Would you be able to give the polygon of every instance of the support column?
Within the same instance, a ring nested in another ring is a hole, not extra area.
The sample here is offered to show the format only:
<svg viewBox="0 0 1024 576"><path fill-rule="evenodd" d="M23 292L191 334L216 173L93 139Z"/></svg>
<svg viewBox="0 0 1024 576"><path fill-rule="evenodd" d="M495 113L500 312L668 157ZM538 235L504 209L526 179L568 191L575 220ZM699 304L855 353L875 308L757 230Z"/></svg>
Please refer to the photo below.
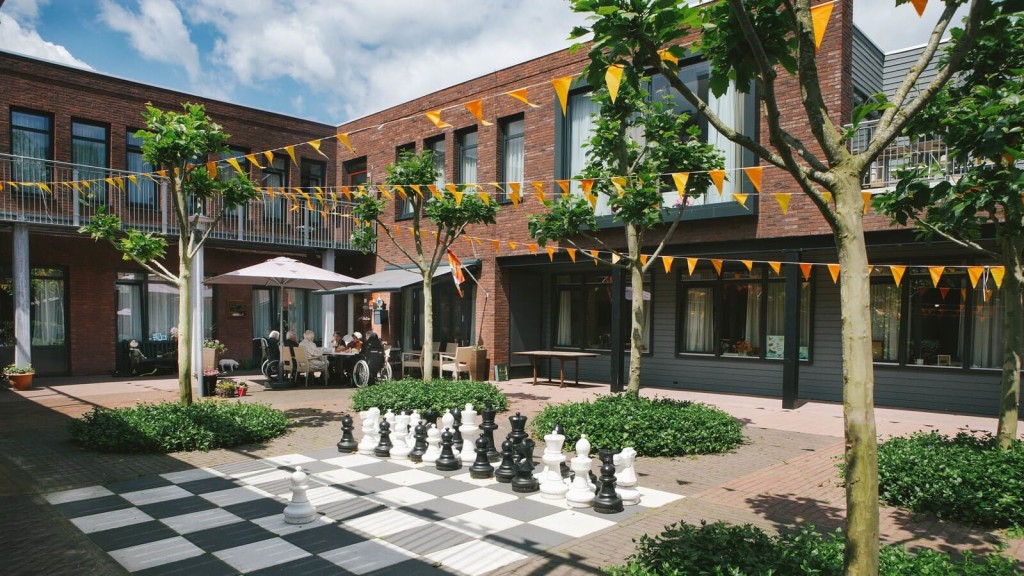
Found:
<svg viewBox="0 0 1024 576"><path fill-rule="evenodd" d="M24 367L31 364L31 336L30 303L31 290L30 275L29 237L28 224L24 223L15 223L13 231L13 251L12 274L14 306L14 323L15 351L14 362L19 367Z"/></svg>
<svg viewBox="0 0 1024 576"><path fill-rule="evenodd" d="M610 391L614 393L623 392L624 374L624 344L622 336L622 303L624 299L623 280L623 269L619 267L613 267L611 292L613 296L611 304L611 329L610 340L611 382Z"/></svg>
<svg viewBox="0 0 1024 576"><path fill-rule="evenodd" d="M191 367L194 381L199 383L198 388L198 395L203 398L204 392L202 383L203 365L204 315L203 290L204 286L204 247L200 247L192 261L191 289L192 293L192 326L191 349ZM202 231L197 231L196 235L201 235Z"/></svg>
<svg viewBox="0 0 1024 576"><path fill-rule="evenodd" d="M347 294L347 317L346 334L352 334L355 328L355 304L356 294Z"/></svg>
<svg viewBox="0 0 1024 576"><path fill-rule="evenodd" d="M801 273L799 264L801 256L799 251L785 251L785 260L790 263L785 264L785 312L784 331L782 405L784 409L796 409L799 404L799 368L800 362L799 351L800 345Z"/></svg>
<svg viewBox="0 0 1024 576"><path fill-rule="evenodd" d="M335 310L336 296L332 295L322 296L322 309L324 322L322 339L324 347L328 344L335 330ZM322 252L322 262L321 267L326 270L335 271L336 250L330 249Z"/></svg>

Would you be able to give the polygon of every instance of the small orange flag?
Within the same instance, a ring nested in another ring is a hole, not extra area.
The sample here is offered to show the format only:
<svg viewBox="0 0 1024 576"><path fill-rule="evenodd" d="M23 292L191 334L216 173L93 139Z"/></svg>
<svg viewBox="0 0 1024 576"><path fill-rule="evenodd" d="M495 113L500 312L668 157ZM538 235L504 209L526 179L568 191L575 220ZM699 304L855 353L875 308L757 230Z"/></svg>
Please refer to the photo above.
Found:
<svg viewBox="0 0 1024 576"><path fill-rule="evenodd" d="M453 126L441 120L441 110L435 110L433 111L429 111L425 113L426 117L438 128L449 128Z"/></svg>
<svg viewBox="0 0 1024 576"><path fill-rule="evenodd" d="M919 17L923 17L923 14L927 5L928 0L910 0L911 4L913 5L919 16Z"/></svg>
<svg viewBox="0 0 1024 576"><path fill-rule="evenodd" d="M708 171L711 178L719 194L722 193L725 176L725 170L717 169Z"/></svg>
<svg viewBox="0 0 1024 576"><path fill-rule="evenodd" d="M532 254L536 255L538 246L536 244L530 243L527 246L529 250Z"/></svg>
<svg viewBox="0 0 1024 576"><path fill-rule="evenodd" d="M514 206L518 208L520 201L520 183L516 182L512 182L508 184L511 190L510 198Z"/></svg>
<svg viewBox="0 0 1024 576"><path fill-rule="evenodd" d="M500 253L501 245L500 241L495 239L496 240L492 240L492 246L494 250L495 254L496 254Z"/></svg>
<svg viewBox="0 0 1024 576"><path fill-rule="evenodd" d="M612 103L616 100L621 81L621 78L624 70L622 64L614 64L609 66L606 72L605 79L606 83Z"/></svg>
<svg viewBox="0 0 1024 576"><path fill-rule="evenodd" d="M837 264L828 264L827 266L834 283L834 284L838 282L838 278L840 273L840 266Z"/></svg>
<svg viewBox="0 0 1024 576"><path fill-rule="evenodd" d="M666 273L670 273L674 261L674 257L668 256L662 256L661 258L663 263L664 269Z"/></svg>
<svg viewBox="0 0 1024 576"><path fill-rule="evenodd" d="M752 272L752 266L753 262L750 260L741 260L741 263L747 268L748 272Z"/></svg>
<svg viewBox="0 0 1024 576"><path fill-rule="evenodd" d="M711 262L718 276L721 276L723 260L721 259L710 259Z"/></svg>
<svg viewBox="0 0 1024 576"><path fill-rule="evenodd" d="M933 286L938 287L939 282L944 272L944 266L932 266L928 268L931 278L933 282Z"/></svg>
<svg viewBox="0 0 1024 576"><path fill-rule="evenodd" d="M749 194L734 193L733 196L734 200L743 207L749 210L746 206L746 202L748 198Z"/></svg>
<svg viewBox="0 0 1024 576"><path fill-rule="evenodd" d="M971 282L972 288L977 288L978 282L984 271L984 267L980 266L975 266L971 267L968 267L968 271Z"/></svg>
<svg viewBox="0 0 1024 576"><path fill-rule="evenodd" d="M539 181L535 181L531 183L536 190L535 196L541 203L545 203L545 197L543 189L543 183Z"/></svg>
<svg viewBox="0 0 1024 576"><path fill-rule="evenodd" d="M763 167L759 166L757 167L748 167L743 169L749 179L757 192L761 193L761 184L763 169Z"/></svg>
<svg viewBox="0 0 1024 576"><path fill-rule="evenodd" d="M575 263L576 261L576 257L577 249L575 248L566 248L566 250L571 260Z"/></svg>
<svg viewBox="0 0 1024 576"><path fill-rule="evenodd" d="M788 209L792 199L792 193L778 193L774 195L776 200L780 207L781 211L784 215L788 214Z"/></svg>
<svg viewBox="0 0 1024 576"><path fill-rule="evenodd" d="M689 176L689 172L682 172L680 173L673 173L672 177L678 192L680 199L684 196L687 183Z"/></svg>
<svg viewBox="0 0 1024 576"><path fill-rule="evenodd" d="M573 78L572 76L567 76L552 80L551 82L554 87L557 96L559 100L563 116L565 116L567 112L567 101L569 89Z"/></svg>
<svg viewBox="0 0 1024 576"><path fill-rule="evenodd" d="M809 280L812 269L812 264L808 263L800 263L800 267L804 280Z"/></svg>
<svg viewBox="0 0 1024 576"><path fill-rule="evenodd" d="M527 89L518 89L505 93L509 96L524 103L533 108L539 107L539 105L533 103L528 100L527 95Z"/></svg>
<svg viewBox="0 0 1024 576"><path fill-rule="evenodd" d="M351 145L348 133L341 133L336 136L337 140L343 144L350 152L354 152L354 151Z"/></svg>
<svg viewBox="0 0 1024 576"><path fill-rule="evenodd" d="M553 257L555 252L555 248L551 246L546 246L545 248L549 256L549 260L553 262Z"/></svg>
<svg viewBox="0 0 1024 576"><path fill-rule="evenodd" d="M817 51L822 43L826 28L828 24L833 10L834 2L830 2L822 4L810 8L812 19L815 47Z"/></svg>
<svg viewBox="0 0 1024 576"><path fill-rule="evenodd" d="M871 206L872 198L872 193L868 191L862 191L863 209L863 213L867 214Z"/></svg>
<svg viewBox="0 0 1024 576"><path fill-rule="evenodd" d="M641 254L640 257L641 266L646 266L648 260L648 256L644 254Z"/></svg>
<svg viewBox="0 0 1024 576"><path fill-rule="evenodd" d="M699 259L687 257L688 275L692 275L696 265Z"/></svg>
<svg viewBox="0 0 1024 576"><path fill-rule="evenodd" d="M478 122L485 126L490 126L493 124L483 119L482 99L478 99L464 104L465 108L471 113Z"/></svg>
<svg viewBox="0 0 1024 576"><path fill-rule="evenodd" d="M777 261L769 261L768 263L770 267L775 273L777 275L781 275L781 263Z"/></svg>
<svg viewBox="0 0 1024 576"><path fill-rule="evenodd" d="M990 269L991 274L996 284L997 288L1001 288L1002 281L1004 277L1005 273L1005 267L1001 266L997 266Z"/></svg>
<svg viewBox="0 0 1024 576"><path fill-rule="evenodd" d="M561 190L563 197L567 197L570 193L569 180L556 180L556 183Z"/></svg>

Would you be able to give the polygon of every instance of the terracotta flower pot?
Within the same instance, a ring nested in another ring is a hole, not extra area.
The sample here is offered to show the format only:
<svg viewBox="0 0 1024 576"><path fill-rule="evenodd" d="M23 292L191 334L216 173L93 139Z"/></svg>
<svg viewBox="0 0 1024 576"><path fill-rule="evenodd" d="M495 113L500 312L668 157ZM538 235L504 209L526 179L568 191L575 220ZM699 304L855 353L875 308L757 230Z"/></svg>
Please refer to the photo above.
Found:
<svg viewBox="0 0 1024 576"><path fill-rule="evenodd" d="M7 377L12 386L16 390L23 391L31 388L34 374L9 374Z"/></svg>
<svg viewBox="0 0 1024 576"><path fill-rule="evenodd" d="M237 394L240 398L247 395L247 389L243 387L238 387L237 390Z"/></svg>

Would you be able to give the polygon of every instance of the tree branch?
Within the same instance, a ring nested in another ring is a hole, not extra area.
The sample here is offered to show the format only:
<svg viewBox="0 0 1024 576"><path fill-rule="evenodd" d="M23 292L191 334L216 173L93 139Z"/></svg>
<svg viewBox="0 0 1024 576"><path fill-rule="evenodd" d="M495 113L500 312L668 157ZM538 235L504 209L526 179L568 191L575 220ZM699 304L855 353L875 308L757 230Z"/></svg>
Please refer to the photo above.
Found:
<svg viewBox="0 0 1024 576"><path fill-rule="evenodd" d="M933 224L921 219L919 215L911 213L910 218L919 226L926 229L959 246L965 248L980 252L985 255L994 258L999 258L999 254L988 249L975 242L957 237L946 232Z"/></svg>
<svg viewBox="0 0 1024 576"><path fill-rule="evenodd" d="M813 26L810 13L810 0L796 0L794 16L796 21L798 46L798 81L801 87L802 101L808 120L809 127L827 157L829 165L834 167L850 155L843 142L843 136L835 127L830 117L822 95L816 61L816 51Z"/></svg>

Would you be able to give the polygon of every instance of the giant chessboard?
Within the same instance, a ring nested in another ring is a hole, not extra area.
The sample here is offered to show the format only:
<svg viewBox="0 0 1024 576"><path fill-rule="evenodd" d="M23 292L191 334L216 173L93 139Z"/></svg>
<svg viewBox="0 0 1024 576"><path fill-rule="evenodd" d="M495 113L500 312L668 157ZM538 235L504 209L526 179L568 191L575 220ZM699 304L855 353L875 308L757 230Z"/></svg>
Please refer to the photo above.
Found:
<svg viewBox="0 0 1024 576"><path fill-rule="evenodd" d="M469 478L468 467L446 473L427 465L338 452L333 449L197 469L48 494L46 499L126 570L135 575L326 574L402 574L482 574L520 561L557 545L601 531L645 509L666 504L682 496L641 488L641 506L627 506L622 513L607 515L588 509L570 509L563 500L547 500L538 493L523 495L512 492L509 484ZM290 476L297 465L309 473L307 495L320 517L305 525L286 524L282 513L291 496Z"/></svg>

